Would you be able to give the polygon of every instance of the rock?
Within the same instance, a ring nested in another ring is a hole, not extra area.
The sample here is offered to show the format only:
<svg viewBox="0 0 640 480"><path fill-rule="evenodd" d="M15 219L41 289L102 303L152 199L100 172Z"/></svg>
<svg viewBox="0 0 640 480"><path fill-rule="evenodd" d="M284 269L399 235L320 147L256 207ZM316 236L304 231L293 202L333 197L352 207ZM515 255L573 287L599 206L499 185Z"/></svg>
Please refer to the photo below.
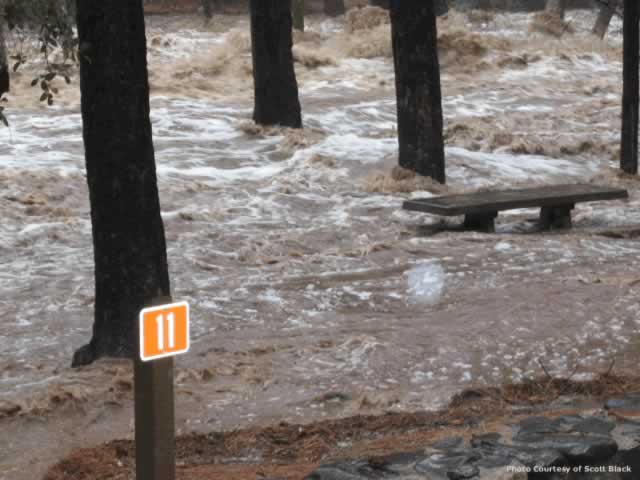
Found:
<svg viewBox="0 0 640 480"><path fill-rule="evenodd" d="M478 467L474 465L466 464L456 468L455 470L448 472L448 478L452 480L462 480L476 478L480 472Z"/></svg>
<svg viewBox="0 0 640 480"><path fill-rule="evenodd" d="M483 452L483 457L488 465L497 464L507 458L513 462L514 460L523 465L529 467L539 466L543 467L550 466L560 466L567 465L568 462L564 455L558 450L549 448L533 448L528 445L517 445L519 446L509 445L498 444L491 446L484 446L479 449Z"/></svg>
<svg viewBox="0 0 640 480"><path fill-rule="evenodd" d="M614 411L620 414L640 414L640 392L636 392L624 396L624 397L608 399L605 405L605 409Z"/></svg>
<svg viewBox="0 0 640 480"><path fill-rule="evenodd" d="M477 467L470 469L466 468L481 458L481 454L470 449L466 451L453 451L448 454L438 453L432 455L416 464L415 469L417 472L427 474L436 478L441 478L446 479L451 478L450 474L455 475L467 475L474 471L478 472ZM473 478L471 477L459 476L455 478Z"/></svg>
<svg viewBox="0 0 640 480"><path fill-rule="evenodd" d="M472 436L471 445L474 447L479 447L485 444L493 445L498 443L501 437L501 435L497 433L486 433L488 434L476 435Z"/></svg>
<svg viewBox="0 0 640 480"><path fill-rule="evenodd" d="M366 478L356 474L352 474L344 471L338 467L330 466L327 466L319 468L303 479L306 480L362 480Z"/></svg>
<svg viewBox="0 0 640 480"><path fill-rule="evenodd" d="M537 416L528 418L514 425L515 434L510 444L496 432L473 435L470 443L460 436L446 437L430 445L424 450L372 458L368 460L346 461L322 466L308 476L306 480L468 480L524 480L530 477L524 469L510 469L506 467L560 467L589 466L593 469L589 473L573 474L572 480L628 480L640 478L640 421L620 419L616 422L596 416L565 415L555 418ZM635 399L626 398L620 399L611 399L608 404L617 408L635 408ZM541 473L534 477L543 480L558 480L568 478L560 473Z"/></svg>
<svg viewBox="0 0 640 480"><path fill-rule="evenodd" d="M581 421L571 427L570 432L599 435L607 435L615 428L615 424L613 422L595 417L583 419Z"/></svg>
<svg viewBox="0 0 640 480"><path fill-rule="evenodd" d="M449 450L454 449L460 447L464 444L464 439L458 435L454 437L449 437L442 439L431 445L431 448L438 450Z"/></svg>
<svg viewBox="0 0 640 480"><path fill-rule="evenodd" d="M570 460L577 463L602 461L611 458L618 451L618 445L611 437L600 435L576 435L559 433L555 434L525 433L519 433L514 439L514 443L535 449L544 450L555 450L561 452Z"/></svg>
<svg viewBox="0 0 640 480"><path fill-rule="evenodd" d="M517 427L518 434L527 434L550 433L558 432L558 426L556 421L545 417L535 416L523 420L515 426Z"/></svg>
<svg viewBox="0 0 640 480"><path fill-rule="evenodd" d="M528 475L525 471L519 472L510 471L503 467L495 469L480 469L480 479L485 480L527 480Z"/></svg>

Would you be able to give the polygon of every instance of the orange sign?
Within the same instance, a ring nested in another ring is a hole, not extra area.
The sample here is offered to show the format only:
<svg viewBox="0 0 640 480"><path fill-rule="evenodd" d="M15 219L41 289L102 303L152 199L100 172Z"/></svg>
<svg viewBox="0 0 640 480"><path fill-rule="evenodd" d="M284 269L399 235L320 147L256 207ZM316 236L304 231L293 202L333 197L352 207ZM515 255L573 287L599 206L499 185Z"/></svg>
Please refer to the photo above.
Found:
<svg viewBox="0 0 640 480"><path fill-rule="evenodd" d="M170 304L146 308L141 311L139 317L139 327L140 357L142 361L147 361L180 354L188 351L190 346L189 329L189 305L185 302Z"/></svg>

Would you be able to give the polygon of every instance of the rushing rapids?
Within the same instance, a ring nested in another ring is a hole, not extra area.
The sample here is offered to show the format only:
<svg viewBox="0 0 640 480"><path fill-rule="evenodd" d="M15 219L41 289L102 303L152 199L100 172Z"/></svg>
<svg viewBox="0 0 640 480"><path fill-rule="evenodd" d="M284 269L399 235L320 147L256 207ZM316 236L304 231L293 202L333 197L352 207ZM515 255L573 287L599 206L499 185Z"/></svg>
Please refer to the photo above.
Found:
<svg viewBox="0 0 640 480"><path fill-rule="evenodd" d="M621 80L621 23L616 17L604 42L589 35L595 12L569 11L570 30L561 39L529 32L531 13L452 12L439 20L448 179L446 188L396 169L395 97L389 26L385 11L371 8L350 13L340 20L310 16L305 34L296 33L294 50L305 128L301 131L259 127L251 122L252 86L248 20L241 16L216 17L206 28L200 18L184 16L149 17L148 33L153 131L174 298L191 303L195 341L192 354L178 360L178 377L179 431L220 429L283 419L299 421L357 413L440 407L460 387L522 380L540 373L539 359L555 374L569 374L578 365L577 378L605 369L614 360L619 371L636 364L640 332L636 287L640 248L633 234L618 228L640 224L640 202L635 180L617 175ZM39 66L35 55L15 76L6 112L11 127L0 131L0 313L4 322L0 335L0 423L0 464L8 479L33 478L24 468L38 454L37 471L72 446L130 435L130 369L126 362L104 361L78 371L68 368L72 352L89 338L92 318L93 264L77 79L60 86L53 108L40 105L31 81ZM571 235L525 235L536 212L518 211L505 215L495 236L450 231L431 236L428 228L440 219L401 212L400 205L407 197L499 187L595 180L629 188L631 201L579 206ZM440 272L426 302L419 299L426 262ZM27 37L20 48L34 49Z"/></svg>

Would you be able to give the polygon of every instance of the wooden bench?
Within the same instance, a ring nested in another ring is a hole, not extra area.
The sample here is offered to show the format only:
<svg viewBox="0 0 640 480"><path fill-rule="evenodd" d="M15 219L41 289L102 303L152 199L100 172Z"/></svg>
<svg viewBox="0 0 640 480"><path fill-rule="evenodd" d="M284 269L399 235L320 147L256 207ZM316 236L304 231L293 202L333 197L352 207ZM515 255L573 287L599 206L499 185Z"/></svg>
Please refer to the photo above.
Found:
<svg viewBox="0 0 640 480"><path fill-rule="evenodd" d="M464 227L471 230L494 232L494 223L499 211L515 209L541 207L540 226L545 230L571 227L571 213L576 203L628 198L628 192L622 189L586 184L577 184L573 185L562 185L534 188L484 192L419 199L404 201L403 209L445 216L465 216Z"/></svg>

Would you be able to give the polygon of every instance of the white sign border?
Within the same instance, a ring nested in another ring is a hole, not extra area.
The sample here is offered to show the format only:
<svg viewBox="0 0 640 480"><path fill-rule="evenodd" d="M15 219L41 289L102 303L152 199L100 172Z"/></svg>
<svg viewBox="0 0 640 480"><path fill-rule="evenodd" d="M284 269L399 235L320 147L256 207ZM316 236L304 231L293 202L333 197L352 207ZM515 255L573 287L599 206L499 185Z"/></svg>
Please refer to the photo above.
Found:
<svg viewBox="0 0 640 480"><path fill-rule="evenodd" d="M149 307L142 309L139 314L139 352L140 360L147 362L164 358L175 356L186 353L189 351L191 345L190 324L190 311L189 304L185 301ZM169 352L164 354L156 355L149 357L144 357L144 315L151 312L164 310L182 306L186 307L186 326L187 330L186 335L186 348L181 350Z"/></svg>

